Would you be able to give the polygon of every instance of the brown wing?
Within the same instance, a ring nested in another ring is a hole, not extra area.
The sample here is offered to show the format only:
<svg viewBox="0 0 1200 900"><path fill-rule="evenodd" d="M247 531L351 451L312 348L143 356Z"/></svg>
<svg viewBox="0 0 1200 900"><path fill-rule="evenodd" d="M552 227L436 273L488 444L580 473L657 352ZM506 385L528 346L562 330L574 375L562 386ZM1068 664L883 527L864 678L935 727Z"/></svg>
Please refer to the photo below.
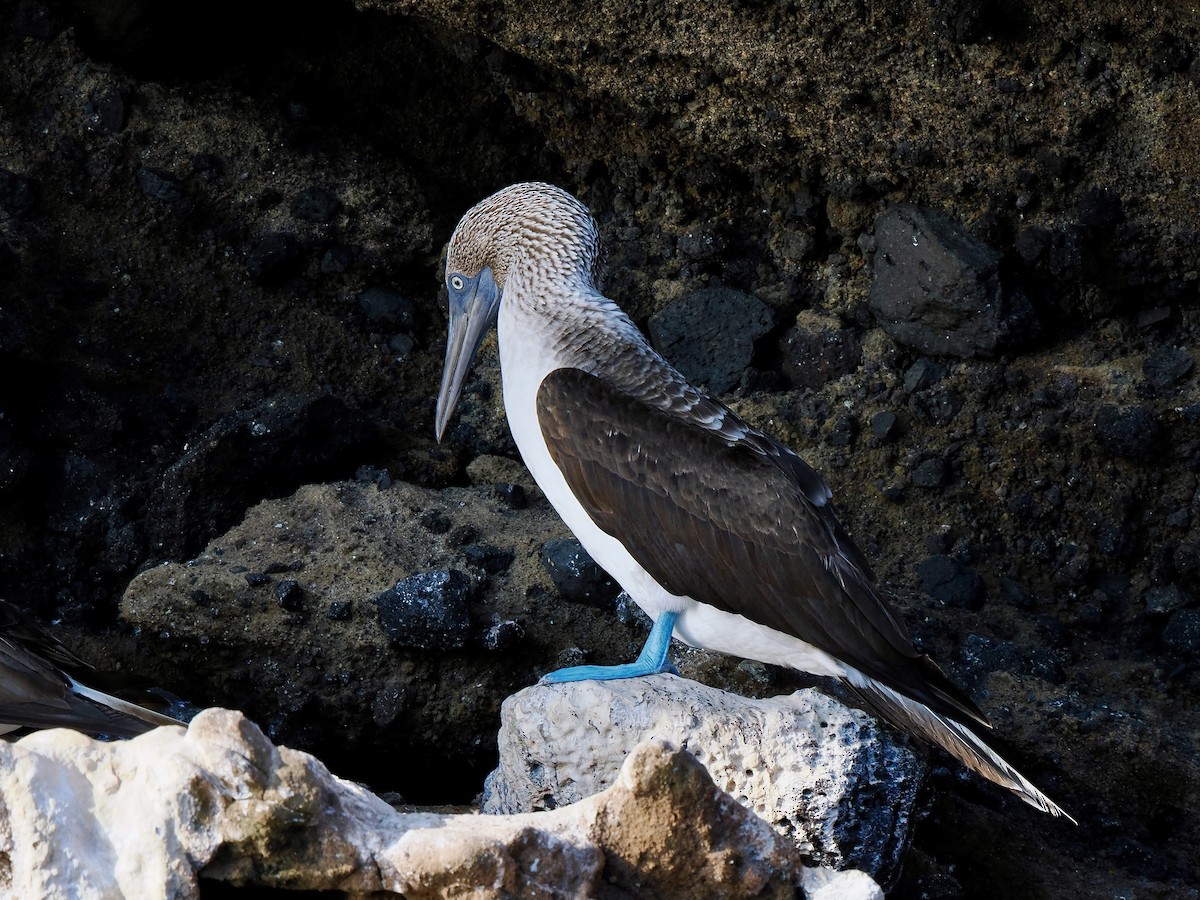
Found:
<svg viewBox="0 0 1200 900"><path fill-rule="evenodd" d="M125 737L135 736L159 724L172 722L168 717L158 717L151 711L143 711L153 721L141 719L77 694L70 678L63 670L76 671L90 669L90 665L74 654L19 609L6 601L0 600L0 723L32 728L65 727L83 731Z"/></svg>
<svg viewBox="0 0 1200 900"><path fill-rule="evenodd" d="M916 651L901 620L873 588L869 567L835 516L822 479L791 451L747 425L728 409L707 398L687 403L687 412L651 406L601 378L578 369L563 368L551 373L540 386L537 401L539 422L552 457L596 525L622 542L633 557L666 589L795 636L938 711L986 722L981 711L927 659Z"/></svg>

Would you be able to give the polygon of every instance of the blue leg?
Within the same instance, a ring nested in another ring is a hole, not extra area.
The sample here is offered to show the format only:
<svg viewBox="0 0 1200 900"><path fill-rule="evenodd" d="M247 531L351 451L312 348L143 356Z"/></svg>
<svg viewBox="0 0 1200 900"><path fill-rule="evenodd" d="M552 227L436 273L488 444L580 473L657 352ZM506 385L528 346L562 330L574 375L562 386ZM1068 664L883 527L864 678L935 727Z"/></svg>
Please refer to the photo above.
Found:
<svg viewBox="0 0 1200 900"><path fill-rule="evenodd" d="M657 619L637 660L631 663L609 666L588 665L561 669L547 674L540 679L541 684L561 683L588 680L612 680L638 677L665 672L678 673L667 658L668 650L677 612L663 612Z"/></svg>

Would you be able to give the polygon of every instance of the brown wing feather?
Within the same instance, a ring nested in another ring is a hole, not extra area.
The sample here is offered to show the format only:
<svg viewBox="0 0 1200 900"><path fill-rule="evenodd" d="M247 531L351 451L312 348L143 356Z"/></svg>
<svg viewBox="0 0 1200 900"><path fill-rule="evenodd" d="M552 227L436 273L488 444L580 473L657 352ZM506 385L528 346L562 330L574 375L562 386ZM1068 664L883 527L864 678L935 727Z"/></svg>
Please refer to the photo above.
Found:
<svg viewBox="0 0 1200 900"><path fill-rule="evenodd" d="M620 539L632 556L666 589L800 638L939 712L987 723L980 710L928 660L916 651L901 620L873 588L870 569L836 517L821 478L791 451L751 428L730 411L707 398L684 409L658 408L583 370L564 368L547 375L538 391L538 420L552 457L598 528Z"/></svg>

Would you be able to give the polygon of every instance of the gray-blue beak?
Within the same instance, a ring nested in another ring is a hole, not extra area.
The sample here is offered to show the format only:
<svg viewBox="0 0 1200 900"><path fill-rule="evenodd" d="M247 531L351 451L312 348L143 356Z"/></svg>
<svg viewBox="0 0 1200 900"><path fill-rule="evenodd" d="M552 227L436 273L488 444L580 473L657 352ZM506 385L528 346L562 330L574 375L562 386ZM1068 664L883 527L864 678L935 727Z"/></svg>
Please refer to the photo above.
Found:
<svg viewBox="0 0 1200 900"><path fill-rule="evenodd" d="M490 268L484 267L474 278L468 279L460 291L449 289L449 317L446 355L435 415L435 433L439 444L460 397L462 389L479 347L495 319L499 307L501 295Z"/></svg>

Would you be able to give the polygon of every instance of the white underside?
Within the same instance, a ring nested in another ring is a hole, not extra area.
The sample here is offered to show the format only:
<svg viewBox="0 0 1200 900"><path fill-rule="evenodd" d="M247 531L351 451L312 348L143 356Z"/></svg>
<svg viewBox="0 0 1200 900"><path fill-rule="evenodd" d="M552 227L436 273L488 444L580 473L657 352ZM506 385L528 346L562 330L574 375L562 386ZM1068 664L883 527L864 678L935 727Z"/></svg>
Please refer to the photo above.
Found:
<svg viewBox="0 0 1200 900"><path fill-rule="evenodd" d="M614 537L602 531L579 503L549 453L537 418L536 393L544 377L563 363L551 351L543 320L522 316L518 304L502 304L497 323L505 410L513 437L528 469L555 510L597 563L606 570L654 621L667 610L678 613L673 635L689 645L827 676L845 676L849 669L834 657L799 639L663 589Z"/></svg>

